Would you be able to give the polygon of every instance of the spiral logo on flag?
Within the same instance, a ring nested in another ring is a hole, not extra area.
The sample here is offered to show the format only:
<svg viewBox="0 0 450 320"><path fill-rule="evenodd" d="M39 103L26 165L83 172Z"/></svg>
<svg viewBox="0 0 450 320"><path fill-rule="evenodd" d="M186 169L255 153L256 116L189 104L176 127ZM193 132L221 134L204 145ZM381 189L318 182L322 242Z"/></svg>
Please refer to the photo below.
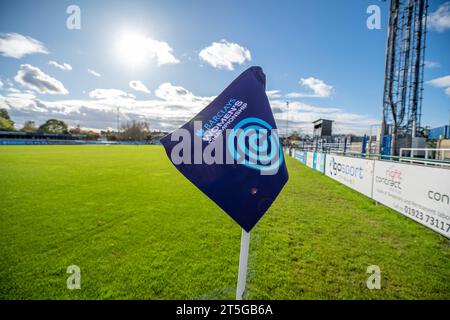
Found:
<svg viewBox="0 0 450 320"><path fill-rule="evenodd" d="M238 123L229 134L227 143L229 152L237 162L255 170L259 170L263 173L270 174L277 171L279 167L283 162L283 154L281 145L276 130L264 120L254 117L250 117L243 120Z"/></svg>

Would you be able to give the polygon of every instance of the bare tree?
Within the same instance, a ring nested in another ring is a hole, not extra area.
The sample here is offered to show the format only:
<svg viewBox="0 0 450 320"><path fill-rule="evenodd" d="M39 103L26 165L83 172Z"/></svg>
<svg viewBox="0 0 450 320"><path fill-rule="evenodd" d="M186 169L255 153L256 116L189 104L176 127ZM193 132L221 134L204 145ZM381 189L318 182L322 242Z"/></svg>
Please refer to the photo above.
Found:
<svg viewBox="0 0 450 320"><path fill-rule="evenodd" d="M141 141L146 139L149 133L149 128L147 123L143 121L137 121L133 120L128 122L123 125L122 126L122 131L120 132L120 136L121 140Z"/></svg>
<svg viewBox="0 0 450 320"><path fill-rule="evenodd" d="M37 129L36 125L34 121L26 121L23 126L21 130L19 131L26 132L36 132L37 130Z"/></svg>

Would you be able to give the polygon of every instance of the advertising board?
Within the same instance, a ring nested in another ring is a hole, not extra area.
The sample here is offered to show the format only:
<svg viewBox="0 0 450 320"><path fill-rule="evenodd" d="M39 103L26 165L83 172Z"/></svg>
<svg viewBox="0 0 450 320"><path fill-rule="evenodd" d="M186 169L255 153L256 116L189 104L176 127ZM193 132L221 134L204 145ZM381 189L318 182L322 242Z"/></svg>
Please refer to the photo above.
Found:
<svg viewBox="0 0 450 320"><path fill-rule="evenodd" d="M326 155L324 153L314 152L313 159L313 164L312 168L323 173L324 173L325 163L325 159Z"/></svg>
<svg viewBox="0 0 450 320"><path fill-rule="evenodd" d="M314 152L307 152L306 159L306 165L311 168L313 167L314 157Z"/></svg>
<svg viewBox="0 0 450 320"><path fill-rule="evenodd" d="M374 177L373 182L373 199L391 208L433 230L449 238L450 238L450 170L446 169L382 161L375 161Z"/></svg>
<svg viewBox="0 0 450 320"><path fill-rule="evenodd" d="M304 164L306 164L306 156L307 152L306 151L294 150L294 155L293 153L294 158Z"/></svg>
<svg viewBox="0 0 450 320"><path fill-rule="evenodd" d="M335 180L369 197L372 197L372 182L374 167L374 160L369 160L357 158L339 156L335 155L326 155L325 174Z"/></svg>

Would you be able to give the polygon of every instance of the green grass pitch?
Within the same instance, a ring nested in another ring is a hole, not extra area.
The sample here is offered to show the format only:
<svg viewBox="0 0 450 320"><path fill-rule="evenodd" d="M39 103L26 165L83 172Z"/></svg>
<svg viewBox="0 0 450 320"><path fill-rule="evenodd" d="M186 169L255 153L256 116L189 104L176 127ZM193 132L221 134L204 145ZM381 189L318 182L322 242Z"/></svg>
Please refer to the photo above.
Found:
<svg viewBox="0 0 450 320"><path fill-rule="evenodd" d="M220 209L192 185L174 168L165 155L162 147L154 146L0 146L0 299L234 299L240 247L240 228ZM388 208L374 205L372 201L288 157L290 180L276 202L252 231L246 299L450 299L450 241ZM74 264L81 268L81 290L70 290L66 288L67 267ZM381 269L381 290L369 290L366 286L368 265L378 265Z"/></svg>

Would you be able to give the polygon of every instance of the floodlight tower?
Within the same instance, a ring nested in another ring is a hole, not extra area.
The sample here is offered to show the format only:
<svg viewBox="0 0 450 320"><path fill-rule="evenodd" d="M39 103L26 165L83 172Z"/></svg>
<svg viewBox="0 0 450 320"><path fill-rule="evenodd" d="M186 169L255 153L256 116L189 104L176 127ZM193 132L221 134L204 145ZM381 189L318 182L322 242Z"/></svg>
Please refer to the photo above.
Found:
<svg viewBox="0 0 450 320"><path fill-rule="evenodd" d="M397 155L399 147L399 136L403 139L402 146L411 146L412 141L421 135L421 116L423 92L423 78L428 4L428 0L390 0L390 6L386 55L383 103L382 136L391 136L391 142L390 155Z"/></svg>

